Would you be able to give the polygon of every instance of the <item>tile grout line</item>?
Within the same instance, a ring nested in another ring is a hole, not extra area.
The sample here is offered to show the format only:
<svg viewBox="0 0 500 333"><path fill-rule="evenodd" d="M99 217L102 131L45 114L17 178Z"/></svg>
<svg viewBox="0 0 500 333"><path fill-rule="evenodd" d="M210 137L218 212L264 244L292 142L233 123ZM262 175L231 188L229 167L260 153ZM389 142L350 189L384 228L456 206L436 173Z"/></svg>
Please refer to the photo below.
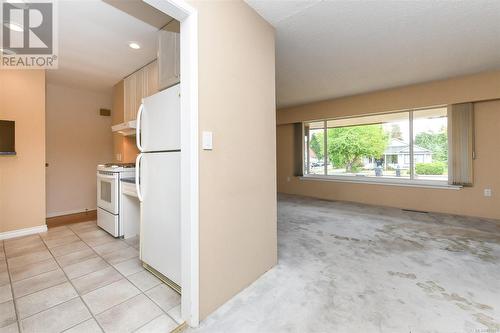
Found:
<svg viewBox="0 0 500 333"><path fill-rule="evenodd" d="M172 319L177 325L177 321L169 315L167 311L163 310L159 305L159 304L146 294L146 292L155 288L162 284L167 286L167 287L171 289L168 285L164 284L161 280L157 279L161 282L159 284L152 287L143 291L142 290L138 288L142 294L157 306L158 306L163 313L169 318ZM133 282L128 279L126 275L125 277L129 282L133 284ZM144 269L144 271L145 271L147 272L148 271ZM157 317L152 320L159 318ZM173 306L172 309L174 308Z"/></svg>
<svg viewBox="0 0 500 333"><path fill-rule="evenodd" d="M68 281L63 281L65 282L58 283L49 287L48 287L38 290L31 292L22 296L16 297L16 299L20 299L25 297L28 296L32 295L38 292L58 286L59 286L67 282ZM52 271L51 271L47 273L54 272ZM40 311L36 313L43 312L41 311ZM36 314L35 312L34 314Z"/></svg>
<svg viewBox="0 0 500 333"><path fill-rule="evenodd" d="M51 260L54 260L57 266L55 269L49 271L34 275L30 277L16 281L12 281L10 274L10 269L8 263L8 259L5 255L5 260L11 288L12 300L15 308L17 325L18 323L19 332L21 332L21 321L35 315L70 301L80 296L77 291L77 296L66 301L55 305L41 311L31 314L24 318L20 318L19 312L18 312L16 299L17 299L14 295L13 287L13 283L22 281L42 275L48 273L56 271L58 268L66 276L67 281L62 282L53 286L36 291L22 296L17 298L22 298L26 296L31 295L35 293L69 282L76 291L73 284L57 261L53 254L48 247L43 239L40 234L36 234L40 240L42 244L52 257L39 261L40 262ZM28 264L20 266L22 267L37 263L36 262ZM5 242L3 242L3 249L5 254ZM75 233L71 230L75 236Z"/></svg>
<svg viewBox="0 0 500 333"><path fill-rule="evenodd" d="M146 292L158 286L158 285L152 287L144 291L140 289L131 281L125 275L120 272L110 263L103 257L98 253L89 245L77 234L78 239L79 238L97 254L98 256L112 267L130 283L139 290L140 294L142 294L160 309L166 316L174 321L178 326L177 321L173 318L165 311L151 298L146 294ZM137 296L137 295L119 303L108 309L103 311L104 312L113 308ZM122 241L132 248L135 248L129 244L124 240L120 239ZM160 316L156 317L150 321L148 323L155 319L159 317ZM135 258L133 258L124 260L125 261L130 260ZM96 289L94 290L97 290L106 286L104 286ZM163 284L160 279L160 283L159 285ZM147 323L141 326L141 327L147 324ZM121 250L116 250L119 251Z"/></svg>
<svg viewBox="0 0 500 333"><path fill-rule="evenodd" d="M105 332L101 325L100 324L97 320L92 312L81 296L78 292L71 280L55 258L45 242L42 237L42 240L45 245L46 246L57 265L63 272L63 273L75 291L77 295L75 298L80 298L80 300L84 305L87 309L89 313L94 320L102 331ZM89 319L86 319L78 323L73 326L72 327L76 326L88 320ZM77 237L77 238L81 240L81 238L70 228L69 228ZM67 302L73 300L74 298L71 298L73 299L67 301ZM68 329L66 329L62 331L66 331ZM65 303L60 303L62 304L66 303L64 302Z"/></svg>
<svg viewBox="0 0 500 333"><path fill-rule="evenodd" d="M78 235L76 236L79 238L88 246L89 246L94 253L105 262L126 280L134 286L139 292L140 293L123 301L97 314L100 314L113 308L124 303L125 302L139 295L140 294L144 294L147 298L147 295L130 281L126 276L119 271L110 263L107 260L94 250L94 248L88 244ZM94 291L98 290L107 286L109 286L109 284L106 285L92 290ZM133 258L124 260L125 261L130 260L135 258ZM126 242L120 239L120 241L122 241L128 245L129 246ZM163 312L161 308L159 309ZM103 245L106 244L105 242ZM116 250L119 251L121 250ZM116 251L111 251L114 252Z"/></svg>
<svg viewBox="0 0 500 333"><path fill-rule="evenodd" d="M30 314L30 315L23 318L21 319L23 320L29 318L33 316L41 313L45 311L49 310L58 306L66 303L72 300L73 300L78 297L78 295L73 297L72 298L65 301L51 306L47 308L42 310L35 313ZM64 283L66 283L65 281Z"/></svg>
<svg viewBox="0 0 500 333"><path fill-rule="evenodd" d="M112 264L98 253L70 227L66 227L81 241L99 258L107 264L124 279L133 285L139 292L138 294L123 301L95 315L93 313L87 305L80 294L75 287L73 283L57 260L51 250L47 245L44 238L40 234L36 234L51 256L51 258L45 259L45 261L51 259L55 261L57 267L53 270L38 274L28 278L19 280L17 281L22 281L37 276L55 271L59 268L67 279L68 280L56 285L33 292L25 295L20 298L30 295L37 292L63 284L67 282L73 287L77 294L76 296L68 300L23 318L23 320L47 310L68 302L76 298L80 298L80 299L88 310L91 316L96 322L99 327L104 331L104 330L97 320L95 316L107 311L130 300L131 299L142 294L160 309L161 314L145 323L133 331L136 331L164 314L179 326L176 320L172 317L164 310L151 298L146 293L146 292L155 288L162 284L161 282L157 285L143 291L136 286L132 282L128 277L117 270L114 265L136 258L131 258ZM19 329L21 329L21 319L19 316L13 292L12 282L10 283L11 288L12 300L16 311L17 323ZM87 319L64 330L66 331L90 319ZM96 270L77 277L75 279L83 277L96 272ZM135 249L135 247L123 240L120 240L130 247ZM92 290L90 292L109 286L109 284ZM73 242L69 242L69 243L56 246L54 248L70 244ZM9 269L7 265L9 281L11 281ZM5 251L5 242L3 242L4 253ZM7 257L4 258L7 264ZM69 235L66 237L70 237L73 235ZM104 245L105 243L96 246ZM110 252L116 252L120 250Z"/></svg>
<svg viewBox="0 0 500 333"><path fill-rule="evenodd" d="M153 302L160 310L164 314L171 318L161 307L159 307L157 303L150 298L140 289L134 284L123 274L114 267L114 265L107 261L107 260L94 250L95 249L91 246L74 231L71 229L83 243L84 243L100 258L105 262L126 280L134 286L139 292L138 294L125 300L121 302L116 304L108 309L104 310L96 315L98 315L124 303L137 296L143 294L147 298ZM119 240L123 242L128 246L135 249L135 248L120 238ZM108 283L107 285L97 288L91 291L92 292L108 286L110 285ZM125 261L134 259L136 258L130 258L117 263L118 264ZM86 276L95 272L91 272L81 276ZM157 286L155 286L145 290L147 291L152 289ZM121 250L111 251L110 253L116 252ZM160 315L151 320L153 320L157 318L162 315ZM101 244L103 245L107 243Z"/></svg>
<svg viewBox="0 0 500 333"><path fill-rule="evenodd" d="M68 331L89 320L93 318L88 318L90 319L87 319L70 327L66 329L65 329L59 333L63 333ZM102 330L102 329L98 323L99 328Z"/></svg>
<svg viewBox="0 0 500 333"><path fill-rule="evenodd" d="M154 304L158 306L163 313L167 315L167 317L171 319L177 324L177 321L169 315L167 311L163 310L157 303L156 301L155 301L150 297L146 294L146 291L152 290L152 289L157 287L159 285L152 287L143 292L144 295L154 303ZM164 284L165 283L161 282L162 283L158 285ZM174 308L176 307L172 307L172 309ZM169 288L171 287L166 286ZM171 310L170 308L169 312Z"/></svg>
<svg viewBox="0 0 500 333"><path fill-rule="evenodd" d="M162 316L164 314L161 314L148 321L142 325L131 331L132 333L136 332L150 323L155 320ZM160 309L162 310L161 307Z"/></svg>
<svg viewBox="0 0 500 333"><path fill-rule="evenodd" d="M41 273L25 278L18 280L12 282L14 283L18 283L16 282L24 281L31 278L37 277L44 274L52 272L58 269L59 268L57 268ZM44 259L44 260L33 263L31 264L41 263L39 262L47 261L55 258L47 258L49 259ZM32 264L22 265L21 267L30 265Z"/></svg>
<svg viewBox="0 0 500 333"><path fill-rule="evenodd" d="M123 301L97 314L98 315L114 308L128 301L133 298L138 296L142 294L149 299L149 297L140 289L136 286L123 274L119 271L110 263L107 260L94 250L95 249L91 246L81 238L80 237L77 233L72 230L77 236L81 241L91 248L92 251L105 262L116 271L126 280L134 286L139 292L140 293ZM160 310L161 311L168 316L161 308L155 302L151 300ZM94 318L95 320L104 333L105 331L95 317ZM94 289L93 291L109 286L109 284L106 285L99 288ZM150 321L148 321L148 322L133 331L135 331L141 327L149 323ZM161 313L160 315L151 320L151 321L157 318L161 316ZM131 246L129 244L122 240L125 243L129 246ZM92 312L90 313L94 316ZM83 297L82 300L84 302ZM131 259L126 259L129 260Z"/></svg>
<svg viewBox="0 0 500 333"><path fill-rule="evenodd" d="M9 281L11 292L13 305L14 307L16 317L16 321L19 333L20 332L22 332L21 321L21 320L17 306L17 303L14 294L10 269L5 250L5 240L2 244L3 246L3 250L5 254L5 259ZM38 233L37 235L40 240L41 238Z"/></svg>
<svg viewBox="0 0 500 333"><path fill-rule="evenodd" d="M174 323L175 323L179 326L181 324L177 324L177 321L168 314L168 312L162 309L157 302L147 295L146 292L155 288L165 283L163 283L160 279L160 284L157 285L143 291L133 284L133 282L129 280L127 276L126 276L120 272L119 272L123 277L133 285L147 298L161 310L168 318L172 319ZM158 318L159 316L151 320L146 323L135 330L133 331L137 331L140 327L144 326L153 320ZM108 262L103 256L102 259L108 263ZM130 246L126 241L122 240L124 242ZM114 267L113 265L109 263L110 265ZM124 302L117 304L118 305L123 303ZM144 271L148 271L144 269L143 267ZM169 286L166 287L170 288ZM126 259L129 260L131 259Z"/></svg>
<svg viewBox="0 0 500 333"><path fill-rule="evenodd" d="M54 260L57 262L57 257L55 257L50 248L47 247L42 237L39 236L41 243L45 249L46 250L48 251L51 257L34 262L17 266L20 267L24 267L30 265L37 264L45 261ZM57 266L56 268L48 271L33 275L19 280L13 281L11 282L16 283L22 281L39 276L45 274L52 272L58 269ZM6 262L10 259L18 257L24 255L28 255L32 253L27 253L29 254L24 254L17 256L16 256L9 258L5 258ZM67 245L72 243L68 243L68 244L59 245L62 246ZM33 253L39 252L43 252L41 251L36 251ZM68 254L71 254L75 252L72 252ZM4 251L5 253L5 249L4 247ZM74 251L77 252L79 251Z"/></svg>

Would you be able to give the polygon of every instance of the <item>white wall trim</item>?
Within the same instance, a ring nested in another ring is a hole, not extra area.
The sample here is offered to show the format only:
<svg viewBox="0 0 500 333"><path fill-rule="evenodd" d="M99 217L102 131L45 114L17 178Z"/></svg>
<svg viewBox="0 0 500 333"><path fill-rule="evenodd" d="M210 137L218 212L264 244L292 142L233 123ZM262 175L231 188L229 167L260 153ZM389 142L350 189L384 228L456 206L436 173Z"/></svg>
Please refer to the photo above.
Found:
<svg viewBox="0 0 500 333"><path fill-rule="evenodd" d="M30 235L45 232L47 231L47 225L44 224L39 226L14 230L0 233L0 240L3 240L18 237Z"/></svg>
<svg viewBox="0 0 500 333"><path fill-rule="evenodd" d="M199 187L198 164L198 23L197 11L184 0L142 0L145 2L179 21L180 25L181 101L181 170L185 171L181 173L181 286L182 290L181 299L181 317L192 327L198 326L199 322Z"/></svg>
<svg viewBox="0 0 500 333"><path fill-rule="evenodd" d="M306 175L298 178L301 180L305 180L335 182L353 183L364 184L383 185L408 187L432 188L436 189L459 190L464 187L460 185L450 185L445 181L435 181L415 180L407 179L385 178L364 177L348 176L336 176L330 175L326 176L322 175Z"/></svg>
<svg viewBox="0 0 500 333"><path fill-rule="evenodd" d="M95 207L93 208L86 208L74 210L64 211L55 212L51 212L46 214L46 218L58 217L59 216L69 215L73 214L90 212L98 209Z"/></svg>

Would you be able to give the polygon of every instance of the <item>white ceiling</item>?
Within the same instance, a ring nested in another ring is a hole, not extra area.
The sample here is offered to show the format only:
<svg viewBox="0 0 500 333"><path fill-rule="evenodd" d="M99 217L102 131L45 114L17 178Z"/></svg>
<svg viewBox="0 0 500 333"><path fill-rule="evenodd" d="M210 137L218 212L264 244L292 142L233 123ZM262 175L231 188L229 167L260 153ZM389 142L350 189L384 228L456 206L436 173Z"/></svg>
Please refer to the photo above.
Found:
<svg viewBox="0 0 500 333"><path fill-rule="evenodd" d="M276 28L276 46L277 102L279 107L295 105L321 100L473 73L500 68L500 0L450 1L386 1L323 1L319 0L297 1L245 0L256 11Z"/></svg>
<svg viewBox="0 0 500 333"><path fill-rule="evenodd" d="M109 92L112 86L124 77L152 60L156 57L156 49L158 25L165 24L172 18L159 12L138 0L121 1L122 4L130 4L136 12L142 11L142 15L131 16L125 12L126 8L118 9L111 5L99 0L58 1L59 66L58 70L48 70L47 75L47 82L88 89L96 91ZM141 45L141 49L135 51L128 46L129 41L136 41Z"/></svg>

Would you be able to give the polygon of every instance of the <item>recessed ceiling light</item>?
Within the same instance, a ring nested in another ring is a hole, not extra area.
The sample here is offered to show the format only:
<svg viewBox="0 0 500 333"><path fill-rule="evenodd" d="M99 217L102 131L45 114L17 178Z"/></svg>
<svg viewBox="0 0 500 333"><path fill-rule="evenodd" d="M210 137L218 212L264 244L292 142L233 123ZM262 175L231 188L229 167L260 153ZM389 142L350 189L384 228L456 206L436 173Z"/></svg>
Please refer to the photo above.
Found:
<svg viewBox="0 0 500 333"><path fill-rule="evenodd" d="M23 32L24 31L23 27L16 23L10 22L6 23L4 25L11 30L19 32Z"/></svg>
<svg viewBox="0 0 500 333"><path fill-rule="evenodd" d="M136 50L141 48L141 47L138 43L134 42L129 42L129 47Z"/></svg>

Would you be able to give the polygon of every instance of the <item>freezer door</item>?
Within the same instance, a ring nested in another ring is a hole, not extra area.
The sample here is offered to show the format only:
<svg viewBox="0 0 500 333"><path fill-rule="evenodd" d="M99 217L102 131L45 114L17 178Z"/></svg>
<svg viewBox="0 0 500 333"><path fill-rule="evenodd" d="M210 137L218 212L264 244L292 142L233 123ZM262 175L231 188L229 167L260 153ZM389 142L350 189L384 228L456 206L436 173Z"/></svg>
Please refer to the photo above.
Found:
<svg viewBox="0 0 500 333"><path fill-rule="evenodd" d="M140 148L142 152L152 152L180 150L180 86L179 84L148 97L143 99L143 108L138 121L140 128L138 129L140 144Z"/></svg>
<svg viewBox="0 0 500 333"><path fill-rule="evenodd" d="M180 241L181 237L180 228L180 152L166 152L162 153L144 153L140 162L140 185L143 198L141 205L141 260L180 286L181 270L181 262Z"/></svg>

